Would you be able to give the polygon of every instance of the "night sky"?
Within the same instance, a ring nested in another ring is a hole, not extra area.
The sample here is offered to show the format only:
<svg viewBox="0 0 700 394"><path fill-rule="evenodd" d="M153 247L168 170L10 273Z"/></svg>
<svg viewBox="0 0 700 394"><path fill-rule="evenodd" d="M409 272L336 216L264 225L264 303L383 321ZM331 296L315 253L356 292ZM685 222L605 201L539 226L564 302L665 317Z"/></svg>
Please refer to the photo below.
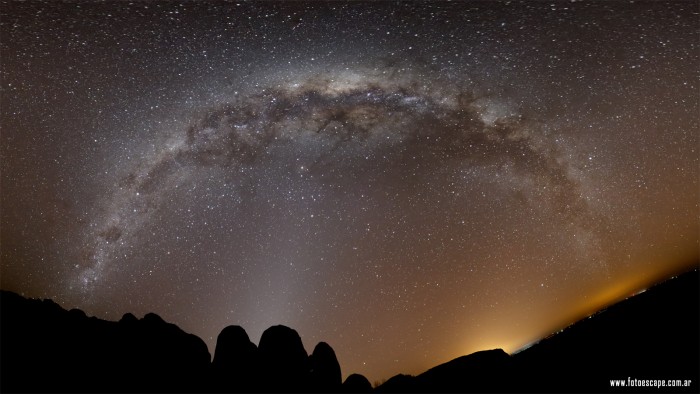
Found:
<svg viewBox="0 0 700 394"><path fill-rule="evenodd" d="M543 2L309 3L5 1L0 4L1 142L1 287L31 297L46 298L104 319L117 320L128 311L139 317L151 311L204 339L213 354L217 334L228 324L242 325L256 344L265 328L280 323L298 330L308 352L322 340L334 347L345 377L357 371L375 382L401 372L417 374L437 364L478 350L500 348L512 353L623 296L697 265L699 232L699 10L698 1L602 2Z"/></svg>

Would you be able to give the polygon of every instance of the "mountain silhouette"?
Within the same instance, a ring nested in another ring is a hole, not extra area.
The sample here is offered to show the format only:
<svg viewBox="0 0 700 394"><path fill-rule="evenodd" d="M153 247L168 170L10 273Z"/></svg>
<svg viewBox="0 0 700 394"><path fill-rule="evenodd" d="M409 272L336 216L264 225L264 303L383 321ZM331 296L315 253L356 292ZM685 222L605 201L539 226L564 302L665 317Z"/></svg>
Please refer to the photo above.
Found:
<svg viewBox="0 0 700 394"><path fill-rule="evenodd" d="M253 390L258 379L257 375L260 361L257 346L251 342L245 330L239 326L229 326L224 328L217 338L216 348L212 365L212 389L216 392L232 392L239 391L248 392Z"/></svg>
<svg viewBox="0 0 700 394"><path fill-rule="evenodd" d="M110 322L87 316L79 310L66 311L51 300L28 300L14 293L1 291L1 323L2 381L0 389L4 392L89 392L101 391L128 392L183 392L198 391L209 370L210 356L206 344L197 336L186 333L173 324L166 323L158 315L150 313L140 320L128 313L118 322Z"/></svg>
<svg viewBox="0 0 700 394"><path fill-rule="evenodd" d="M257 347L241 326L227 326L218 336L213 362L204 341L151 313L139 319L127 312L117 323L90 317L78 309L67 311L50 300L27 299L9 291L0 291L1 335L0 392L372 392L372 387L364 375L352 374L341 384L340 364L331 346L321 341L308 356L297 331L281 325L270 327L263 334ZM666 281L584 319L520 352L510 355L499 349L483 351L460 357L415 376L399 374L373 390L382 392L697 392L699 375L699 272L695 270ZM636 383L636 387L618 387L614 382L627 384ZM667 384L659 389L649 384Z"/></svg>
<svg viewBox="0 0 700 394"><path fill-rule="evenodd" d="M331 346L324 342L319 342L309 358L310 364L310 386L314 392L337 392L341 390L342 381L341 368L334 351Z"/></svg>
<svg viewBox="0 0 700 394"><path fill-rule="evenodd" d="M308 356L301 339L296 331L286 326L278 325L269 328L263 332L259 343L261 382L262 390L266 392L301 392L308 388L310 371Z"/></svg>
<svg viewBox="0 0 700 394"><path fill-rule="evenodd" d="M372 386L367 378L362 375L358 374L351 374L343 383L341 391L344 393L369 393L373 391Z"/></svg>

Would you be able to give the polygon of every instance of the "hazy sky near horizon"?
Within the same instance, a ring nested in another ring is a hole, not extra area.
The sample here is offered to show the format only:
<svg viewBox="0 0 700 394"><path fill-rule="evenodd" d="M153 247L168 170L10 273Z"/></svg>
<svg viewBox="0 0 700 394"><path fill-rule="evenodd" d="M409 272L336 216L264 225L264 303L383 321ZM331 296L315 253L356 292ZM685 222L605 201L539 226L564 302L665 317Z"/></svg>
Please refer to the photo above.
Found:
<svg viewBox="0 0 700 394"><path fill-rule="evenodd" d="M77 308L104 319L117 320L125 313L155 313L204 339L213 354L217 334L227 325L242 325L256 344L265 328L280 323L298 330L309 353L318 341L328 342L337 354L344 376L359 372L374 382L401 373L417 374L437 364L474 351L499 347L512 352L640 286L698 264L699 160L698 34L700 25L697 1L420 2L111 2L3 1L0 5L1 287L31 297L52 298L66 308Z"/></svg>

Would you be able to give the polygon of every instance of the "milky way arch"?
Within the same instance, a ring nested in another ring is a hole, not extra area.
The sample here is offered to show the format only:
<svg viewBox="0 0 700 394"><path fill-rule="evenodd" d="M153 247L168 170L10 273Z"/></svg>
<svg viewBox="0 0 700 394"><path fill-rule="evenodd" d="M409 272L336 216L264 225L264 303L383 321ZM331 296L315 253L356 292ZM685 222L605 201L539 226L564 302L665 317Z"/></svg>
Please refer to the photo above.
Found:
<svg viewBox="0 0 700 394"><path fill-rule="evenodd" d="M330 167L361 176L363 169L356 160L359 152L383 159L382 165L396 169L394 176L401 176L402 163L419 162L421 171L429 172L448 163L459 163L470 168L493 166L508 168L518 187L519 196L530 204L549 207L553 212L591 234L590 221L594 214L582 196L581 181L543 124L519 114L512 104L480 94L466 84L448 80L423 83L415 76L376 76L366 72L344 72L335 74L327 73L258 90L250 94L238 94L226 103L202 110L187 128L175 133L176 142L145 158L121 182L106 206L105 213L91 226L85 243L89 246L80 265L79 282L84 290L100 282L114 257L136 237L172 189L189 181L192 169L206 167L218 167L234 173L237 168L263 163L274 147L315 142L314 160L308 170L326 172Z"/></svg>

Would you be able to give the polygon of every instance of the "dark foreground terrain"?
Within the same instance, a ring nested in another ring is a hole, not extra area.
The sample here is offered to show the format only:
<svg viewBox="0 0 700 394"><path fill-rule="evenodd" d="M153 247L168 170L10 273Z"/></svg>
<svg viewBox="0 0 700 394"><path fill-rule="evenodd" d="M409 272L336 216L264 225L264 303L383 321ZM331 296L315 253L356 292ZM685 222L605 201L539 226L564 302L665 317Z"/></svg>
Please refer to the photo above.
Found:
<svg viewBox="0 0 700 394"><path fill-rule="evenodd" d="M285 326L273 326L264 332L258 346L251 342L242 327L227 326L218 336L213 362L204 341L151 313L139 319L128 313L117 323L86 316L81 310L66 311L51 300L26 299L12 292L1 291L0 391L5 392L369 392L373 389L365 377L353 374L342 383L340 366L332 348L323 341L308 355L297 332ZM699 272L695 270L667 281L585 319L517 354L509 355L500 349L474 353L435 367L417 376L397 375L373 390L377 392L698 392L699 358ZM621 387L611 380L622 380L626 386L637 381L635 387Z"/></svg>

